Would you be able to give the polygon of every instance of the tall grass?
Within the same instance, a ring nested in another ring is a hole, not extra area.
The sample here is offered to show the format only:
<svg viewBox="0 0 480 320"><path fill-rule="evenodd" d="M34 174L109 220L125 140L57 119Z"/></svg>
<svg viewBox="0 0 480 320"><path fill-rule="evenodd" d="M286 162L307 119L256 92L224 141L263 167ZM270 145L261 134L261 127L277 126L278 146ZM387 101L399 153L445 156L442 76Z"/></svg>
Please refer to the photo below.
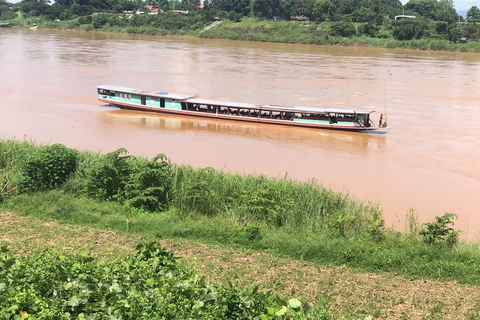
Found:
<svg viewBox="0 0 480 320"><path fill-rule="evenodd" d="M260 250L324 264L344 265L361 270L373 272L390 272L412 278L425 278L443 280L455 280L461 283L480 285L480 252L477 244L461 244L453 249L441 246L428 245L416 236L394 232L389 230L384 232L382 238L377 240L355 239L321 233L304 232L300 229L260 227L256 225L239 223L221 216L206 216L199 214L179 215L174 208L162 213L149 213L114 202L94 200L59 191L51 191L27 195L23 194L5 199L0 210L12 210L19 214L30 215L43 219L113 230L123 233L131 233L146 237L150 236L193 239L209 243Z"/></svg>
<svg viewBox="0 0 480 320"><path fill-rule="evenodd" d="M388 271L415 277L425 277L480 285L480 253L475 245L462 244L452 248L439 244L430 244L422 240L417 231L419 227L413 210L409 212L409 232L403 234L385 228L381 210L378 206L361 202L344 194L324 188L314 181L298 182L286 178L278 179L255 175L234 174L217 171L212 168L197 169L171 164L163 154L151 160L129 156L123 148L106 155L79 151L75 168L66 172L62 166L53 165L48 171L53 175L63 175L61 181L66 181L63 185L39 182L34 189L16 189L0 194L1 209L58 221L93 226L146 235L160 235L185 238L268 251L327 264L346 265L364 270L380 272ZM0 168L9 177L8 186L15 186L26 178L37 177L48 182L50 178L43 175L32 175L31 170L37 170L43 161L51 164L54 157L64 158L67 150L4 139L0 144ZM53 153L46 157L46 150Z"/></svg>

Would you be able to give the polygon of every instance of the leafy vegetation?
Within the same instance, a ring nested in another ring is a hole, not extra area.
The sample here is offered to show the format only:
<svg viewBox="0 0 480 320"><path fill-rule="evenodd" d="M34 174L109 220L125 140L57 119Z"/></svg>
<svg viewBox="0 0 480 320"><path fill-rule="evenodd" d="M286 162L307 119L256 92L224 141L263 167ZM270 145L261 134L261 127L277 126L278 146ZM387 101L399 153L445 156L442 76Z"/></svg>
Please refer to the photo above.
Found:
<svg viewBox="0 0 480 320"><path fill-rule="evenodd" d="M457 215L450 213L446 213L440 217L435 217L435 222L427 223L423 224L424 228L418 232L424 237L424 241L429 244L445 245L451 247L458 243L459 231L454 230L454 229L448 225L454 225L453 218L457 218Z"/></svg>
<svg viewBox="0 0 480 320"><path fill-rule="evenodd" d="M448 229L446 238L442 226L424 229L426 233L419 234L416 222L410 217L410 232L403 234L385 228L381 210L376 206L359 202L349 197L321 187L313 181L300 183L286 179L273 179L262 176L238 175L218 172L211 168L199 169L173 165L162 155L153 160L129 156L122 149L106 155L81 152L76 172L61 186L52 191L23 194L21 188L4 195L3 209L48 219L152 236L158 235L193 239L226 245L267 251L326 264L345 265L368 271L383 272L387 271L414 277L459 281L463 283L480 284L480 273L476 271L480 263L480 253L469 245L455 245L457 232L449 228L451 216L447 213L441 221ZM25 158L29 154L41 153L46 147L8 140L0 142L0 164L6 164L3 169L7 175L20 178L9 182L12 189L23 177L22 161L11 161ZM448 239L447 245L437 245L437 241L422 241L421 235L435 239Z"/></svg>
<svg viewBox="0 0 480 320"><path fill-rule="evenodd" d="M50 190L59 187L66 182L70 175L76 171L77 167L77 152L62 145L58 144L43 147L36 153L29 154L22 160L23 170L23 176L19 183L20 191L29 192L43 190Z"/></svg>
<svg viewBox="0 0 480 320"><path fill-rule="evenodd" d="M372 2L368 0L356 1L326 0L240 0L236 1L222 0L203 1L193 0L168 0L144 2L140 0L114 0L106 2L94 0L84 0L77 2L66 0L56 0L50 5L45 0L25 0L18 4L9 4L4 0L0 0L0 19L19 25L35 25L50 28L93 30L160 35L174 34L206 37L263 41L320 44L356 45L441 50L479 51L480 27L479 22L480 10L474 5L468 11L465 19L458 15L451 0L410 0L404 5L398 0L384 0ZM242 22L256 21L260 23L252 29ZM221 24L211 25L216 20L223 20ZM472 44L464 44L466 40Z"/></svg>
<svg viewBox="0 0 480 320"><path fill-rule="evenodd" d="M15 257L3 246L0 253L0 319L91 319L95 318L126 319L332 319L330 312L311 309L296 299L285 301L273 294L260 292L256 286L240 291L232 287L215 286L207 283L192 271L181 266L173 255L155 241L137 243L134 255L114 264L102 262L84 255L74 256L59 253L55 250L49 250L19 258Z"/></svg>

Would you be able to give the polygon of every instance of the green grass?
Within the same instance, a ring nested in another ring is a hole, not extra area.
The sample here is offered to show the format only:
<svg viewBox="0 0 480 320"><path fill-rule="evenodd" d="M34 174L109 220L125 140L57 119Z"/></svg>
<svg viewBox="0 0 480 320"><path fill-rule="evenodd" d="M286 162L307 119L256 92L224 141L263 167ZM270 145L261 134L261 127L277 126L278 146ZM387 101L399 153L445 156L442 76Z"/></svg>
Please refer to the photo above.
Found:
<svg viewBox="0 0 480 320"><path fill-rule="evenodd" d="M345 265L359 270L378 272L389 272L413 278L425 278L443 280L455 280L461 283L480 285L480 254L476 245L462 244L451 250L444 247L427 245L417 238L397 233L387 233L384 239L379 242L354 240L341 237L334 238L319 234L315 234L287 228L262 228L257 239L251 239L247 226L240 225L235 221L217 217L208 217L196 215L180 216L172 211L155 214L140 213L113 202L100 202L84 198L77 198L72 195L57 191L29 195L20 195L6 199L1 207L3 211L11 211L44 219L50 219L65 223L69 223L149 236L160 236L191 239L228 246L258 250L329 265Z"/></svg>
<svg viewBox="0 0 480 320"><path fill-rule="evenodd" d="M191 239L228 246L258 250L329 265L344 265L364 271L389 272L413 278L426 278L480 285L480 253L477 245L463 244L451 247L445 245L440 237L432 234L434 241L426 242L420 237L414 215L409 217L411 232L402 234L385 228L381 210L377 206L361 202L346 195L326 189L314 182L298 182L287 179L274 179L263 176L230 174L216 171L211 168L200 169L173 165L162 155L153 160L130 156L122 149L106 155L73 151L59 145L38 146L25 142L6 140L0 142L0 164L3 174L0 186L0 200L3 210L69 223L144 235ZM66 166L66 159L75 156L79 158Z"/></svg>
<svg viewBox="0 0 480 320"><path fill-rule="evenodd" d="M413 280L388 273L377 274L358 272L344 266L328 266L240 248L229 248L180 238L174 239L162 237L161 244L178 257L184 267L195 270L199 276L205 276L208 283L220 284L227 287L233 286L239 290L245 290L256 284L261 291L273 291L285 298L296 297L317 309L327 309L332 311L334 317L344 317L357 320L369 315L378 315L377 319L428 318L431 314L429 310L436 308L438 303L442 303L443 307L435 316L451 319L477 319L479 308L480 287L462 285L450 282L444 283L421 279ZM59 254L91 256L101 261L118 264L128 256L132 254L134 243L139 241L140 236L131 232L122 234L108 230L59 223L55 221L41 220L27 215L22 217L11 213L0 213L0 246L7 246L16 257L23 257L54 248Z"/></svg>
<svg viewBox="0 0 480 320"><path fill-rule="evenodd" d="M366 47L397 48L428 50L459 51L464 52L480 52L480 47L477 41L466 43L453 43L447 40L429 39L416 39L408 41L396 40L392 38L374 38L366 36L342 37L338 37L329 35L329 31L332 23L317 23L257 21L255 20L247 19L238 23L234 22L226 21L215 27L200 34L200 37L211 38L222 38L234 40L240 40L270 42L295 43L325 45L360 46Z"/></svg>

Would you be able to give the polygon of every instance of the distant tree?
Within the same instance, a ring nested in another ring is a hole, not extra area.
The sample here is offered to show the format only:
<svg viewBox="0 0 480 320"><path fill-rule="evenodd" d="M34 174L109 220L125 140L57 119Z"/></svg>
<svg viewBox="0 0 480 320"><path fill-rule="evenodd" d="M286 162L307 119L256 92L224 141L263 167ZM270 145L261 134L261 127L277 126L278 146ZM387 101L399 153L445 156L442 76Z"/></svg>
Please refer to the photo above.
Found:
<svg viewBox="0 0 480 320"><path fill-rule="evenodd" d="M345 22L341 21L343 22L336 22L332 24L331 29L331 34L334 36L350 37L356 35L356 31L355 27L353 23Z"/></svg>
<svg viewBox="0 0 480 320"><path fill-rule="evenodd" d="M236 13L241 14L245 16L249 14L250 10L250 0L212 0L209 5L209 8L228 12L233 11ZM205 6L205 1L204 4Z"/></svg>
<svg viewBox="0 0 480 320"><path fill-rule="evenodd" d="M0 20L4 20L13 19L17 17L17 15L15 11L11 9L10 10L10 5L7 4L6 1L4 1L0 0Z"/></svg>
<svg viewBox="0 0 480 320"><path fill-rule="evenodd" d="M393 35L396 39L401 40L405 40L420 39L425 35L429 33L429 24L423 19L407 19L403 20L397 21L393 24Z"/></svg>
<svg viewBox="0 0 480 320"><path fill-rule="evenodd" d="M335 6L330 0L316 0L313 7L313 16L314 18L319 20L324 21L327 19L331 20L333 19L333 15L335 12L336 7Z"/></svg>
<svg viewBox="0 0 480 320"><path fill-rule="evenodd" d="M474 25L476 22L480 22L480 9L476 6L472 6L468 11L466 17L466 18L468 22L472 22Z"/></svg>
<svg viewBox="0 0 480 320"><path fill-rule="evenodd" d="M409 0L405 5L405 9L414 11L424 18L435 19L435 16L438 4L437 0Z"/></svg>
<svg viewBox="0 0 480 320"><path fill-rule="evenodd" d="M47 14L48 11L50 7L45 1L27 0L25 0L20 3L20 7L21 11L27 15L32 16L39 16Z"/></svg>
<svg viewBox="0 0 480 320"><path fill-rule="evenodd" d="M453 23L457 22L458 18L458 15L454 7L453 0L439 0L436 10L436 14L435 14L437 22L438 21L445 21L449 23Z"/></svg>
<svg viewBox="0 0 480 320"><path fill-rule="evenodd" d="M271 19L275 16L279 15L281 6L280 5L280 1L278 0L252 0L251 5L251 10L252 12L255 16L267 19Z"/></svg>
<svg viewBox="0 0 480 320"><path fill-rule="evenodd" d="M352 14L352 18L354 22L372 22L375 20L376 14L371 8L361 7L363 8L356 9Z"/></svg>
<svg viewBox="0 0 480 320"><path fill-rule="evenodd" d="M448 38L449 40L453 42L457 42L461 37L462 36L460 28L456 26L452 26L447 30Z"/></svg>

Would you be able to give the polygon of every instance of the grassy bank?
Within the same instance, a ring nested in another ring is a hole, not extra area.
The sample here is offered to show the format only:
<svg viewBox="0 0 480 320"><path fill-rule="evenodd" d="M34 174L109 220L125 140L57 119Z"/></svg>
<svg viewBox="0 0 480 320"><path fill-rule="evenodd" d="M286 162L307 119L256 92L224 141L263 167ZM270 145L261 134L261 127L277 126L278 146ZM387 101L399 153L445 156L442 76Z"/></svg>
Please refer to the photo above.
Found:
<svg viewBox="0 0 480 320"><path fill-rule="evenodd" d="M365 36L355 36L349 37L331 36L330 30L333 24L331 23L314 23L290 22L254 21L246 20L241 22L224 21L216 27L201 33L199 37L238 40L289 43L296 43L322 45L333 45L390 48L398 48L428 50L436 50L470 52L480 52L480 47L477 42L467 43L454 43L446 40L434 39L415 39L406 41L393 39L392 37L376 38ZM363 26L360 23L357 27Z"/></svg>
<svg viewBox="0 0 480 320"><path fill-rule="evenodd" d="M0 167L5 171L1 181L2 197L2 210L70 223L144 235L191 239L220 245L268 252L328 265L345 265L362 271L389 272L413 278L424 278L442 280L455 280L461 283L480 285L480 253L476 244L455 244L455 231L447 229L445 223L430 224L431 230L424 228L424 238L418 232L419 226L412 221L409 232L399 233L384 227L381 211L378 207L360 202L345 195L323 188L314 182L302 183L284 179L273 179L261 176L235 175L216 171L210 168L202 169L173 165L162 155L153 160L127 156L124 149L105 155L80 152L57 145L42 147L27 143L8 140L0 143Z"/></svg>
<svg viewBox="0 0 480 320"><path fill-rule="evenodd" d="M58 21L51 21L41 17L24 18L20 17L7 21L16 26L30 26L35 25L41 28L71 30L94 31L156 35L184 35L205 38L268 42L352 46L387 48L399 48L425 50L434 50L468 52L480 52L480 47L478 41L473 41L466 43L453 42L437 37L406 40L397 40L393 38L391 30L377 31L381 36L374 37L363 32L365 25L361 23L351 25L352 35L344 36L333 30L339 23L325 22L320 23L312 22L278 21L259 21L255 19L245 18L239 22L224 20L211 28L207 28L212 22L199 15L189 17L167 14L161 16L142 19L136 16L134 17L142 22L134 23L125 17L103 14L98 14L93 16L76 18L72 20Z"/></svg>
<svg viewBox="0 0 480 320"><path fill-rule="evenodd" d="M248 289L255 283L261 291L272 291L287 299L295 297L317 309L329 309L335 318L357 319L370 315L378 319L477 319L480 311L478 300L480 296L480 287L423 280L414 280L385 273L379 274L356 272L343 266L338 267L326 266L238 248L232 249L179 238L175 239L163 237L160 241L168 250L174 252L183 266L195 269L198 275L206 277L206 281L228 287L231 283L240 291ZM140 236L134 233L118 232L55 222L51 220L40 220L30 216L21 216L10 213L0 213L0 245L5 245L17 256L24 256L55 248L58 254L92 256L102 262L117 263L133 253L135 243L139 241Z"/></svg>

